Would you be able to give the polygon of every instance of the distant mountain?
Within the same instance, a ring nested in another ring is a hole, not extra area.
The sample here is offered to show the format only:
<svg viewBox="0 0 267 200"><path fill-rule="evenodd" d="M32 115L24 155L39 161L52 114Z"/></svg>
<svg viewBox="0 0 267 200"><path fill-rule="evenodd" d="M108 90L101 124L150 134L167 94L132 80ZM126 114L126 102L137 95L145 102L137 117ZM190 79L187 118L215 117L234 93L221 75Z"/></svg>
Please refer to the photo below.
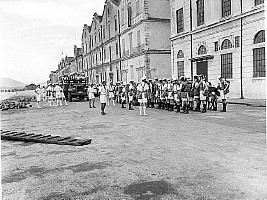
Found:
<svg viewBox="0 0 267 200"><path fill-rule="evenodd" d="M0 78L0 88L11 88L9 89L14 88L24 88L26 84L15 80L10 78Z"/></svg>

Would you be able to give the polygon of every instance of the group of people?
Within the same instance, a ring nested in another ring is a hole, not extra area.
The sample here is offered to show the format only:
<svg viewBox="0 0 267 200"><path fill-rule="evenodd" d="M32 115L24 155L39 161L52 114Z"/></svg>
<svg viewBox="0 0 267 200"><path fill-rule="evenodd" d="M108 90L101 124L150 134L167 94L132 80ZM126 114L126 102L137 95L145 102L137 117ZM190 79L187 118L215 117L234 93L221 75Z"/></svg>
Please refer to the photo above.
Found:
<svg viewBox="0 0 267 200"><path fill-rule="evenodd" d="M90 84L88 90L89 104L90 108L95 107L94 103L96 94L100 96L101 110L102 115L106 114L105 111L106 104L115 106L115 102L120 103L122 108L126 108L124 104L128 103L129 110L133 110L133 106L139 106L140 114L142 116L147 116L146 109L147 107L152 108L163 109L171 111L181 112L187 114L190 110L204 113L208 110L217 110L217 101L220 97L222 101L222 112L226 112L226 105L227 107L226 97L229 92L230 83L222 77L218 77L219 82L217 86L213 86L210 82L207 82L206 78L202 75L195 76L193 81L183 76L178 79L161 79L155 78L154 81L145 77L142 77L141 82L137 83L132 80L127 84L124 82L118 82L115 84L111 83L107 86L104 80L101 85Z"/></svg>
<svg viewBox="0 0 267 200"><path fill-rule="evenodd" d="M39 84L35 90L37 103L37 107L40 109L41 108L40 103L42 100L49 103L49 106L63 106L65 103L66 107L68 105L64 94L63 89L59 84L49 84L47 88L44 85L41 89Z"/></svg>

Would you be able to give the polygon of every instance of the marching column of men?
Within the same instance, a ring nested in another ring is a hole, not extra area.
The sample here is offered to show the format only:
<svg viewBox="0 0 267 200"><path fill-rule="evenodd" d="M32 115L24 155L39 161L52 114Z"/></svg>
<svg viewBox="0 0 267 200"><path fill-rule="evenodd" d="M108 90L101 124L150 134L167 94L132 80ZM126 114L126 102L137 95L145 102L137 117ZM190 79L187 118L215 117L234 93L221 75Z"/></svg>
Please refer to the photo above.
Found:
<svg viewBox="0 0 267 200"><path fill-rule="evenodd" d="M189 113L189 111L193 111L205 113L208 110L217 110L217 103L219 98L222 102L222 112L226 112L226 108L227 104L226 100L230 85L228 81L221 77L218 77L219 83L217 87L206 81L205 77L201 75L195 76L193 81L183 76L175 79L161 79L155 78L154 81L151 79L147 80L146 77L142 77L140 82L135 82L132 80L128 83L122 82L118 82L114 85L111 81L107 86L104 80L101 85L89 84L88 89L89 108L95 108L95 97L99 95L101 102L101 114L106 115L105 110L106 104L109 105L116 106L116 103L121 104L121 108L127 108L124 106L128 103L129 110L134 110L134 106L139 106L140 115L145 116L147 115L146 108L153 108L171 111L175 111L178 113ZM63 105L63 102L68 105L61 85L49 84L47 88L42 88L42 92L39 86L36 90L38 108L40 108L41 95L43 92L43 100L48 101L50 106L59 106Z"/></svg>
<svg viewBox="0 0 267 200"><path fill-rule="evenodd" d="M219 98L222 100L223 107L222 112L226 112L226 98L229 91L229 82L222 77L218 77L219 83L217 87L213 86L210 82L207 82L204 76L200 75L194 77L194 81L191 80L183 76L178 79L161 79L155 78L153 82L152 79L147 80L146 77L142 77L140 82L135 82L132 80L127 84L124 82L117 82L114 86L112 81L107 88L108 104L109 106L109 101L112 101L112 105L115 106L115 102L121 104L121 108L127 108L124 106L128 101L129 110L133 110L135 106L139 106L140 111L140 115L145 116L147 115L146 108L153 108L162 109L170 111L175 111L178 113L189 113L189 111L193 111L205 113L208 110L217 110L217 102Z"/></svg>

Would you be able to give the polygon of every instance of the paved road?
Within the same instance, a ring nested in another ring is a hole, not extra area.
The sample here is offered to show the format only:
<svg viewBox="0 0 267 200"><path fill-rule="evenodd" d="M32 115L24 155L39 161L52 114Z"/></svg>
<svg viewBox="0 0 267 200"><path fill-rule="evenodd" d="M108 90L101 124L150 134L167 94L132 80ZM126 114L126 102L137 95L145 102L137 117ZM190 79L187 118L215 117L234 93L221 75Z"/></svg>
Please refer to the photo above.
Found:
<svg viewBox="0 0 267 200"><path fill-rule="evenodd" d="M73 102L67 107L49 107L45 106L39 110L35 107L26 109L3 111L1 117L2 129L18 131L66 136L72 136L78 138L92 138L92 144L80 147L2 141L2 191L3 199L13 200L26 199L129 199L196 199L200 200L223 199L267 199L266 140L266 113L264 108L251 107L240 105L229 105L227 113L210 111L206 114L194 113L187 115L152 109L148 109L148 116L139 116L138 107L133 111L116 107L109 107L105 116L100 115L99 104L97 109L88 109L88 102Z"/></svg>

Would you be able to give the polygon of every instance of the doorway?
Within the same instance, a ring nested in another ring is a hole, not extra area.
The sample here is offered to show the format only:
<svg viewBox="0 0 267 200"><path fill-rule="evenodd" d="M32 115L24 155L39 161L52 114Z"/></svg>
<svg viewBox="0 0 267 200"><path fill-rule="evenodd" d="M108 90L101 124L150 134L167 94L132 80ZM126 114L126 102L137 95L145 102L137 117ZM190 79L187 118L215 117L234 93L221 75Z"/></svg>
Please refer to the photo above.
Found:
<svg viewBox="0 0 267 200"><path fill-rule="evenodd" d="M199 61L201 62L197 62L196 65L196 69L197 75L203 75L206 79L208 82L208 61Z"/></svg>

